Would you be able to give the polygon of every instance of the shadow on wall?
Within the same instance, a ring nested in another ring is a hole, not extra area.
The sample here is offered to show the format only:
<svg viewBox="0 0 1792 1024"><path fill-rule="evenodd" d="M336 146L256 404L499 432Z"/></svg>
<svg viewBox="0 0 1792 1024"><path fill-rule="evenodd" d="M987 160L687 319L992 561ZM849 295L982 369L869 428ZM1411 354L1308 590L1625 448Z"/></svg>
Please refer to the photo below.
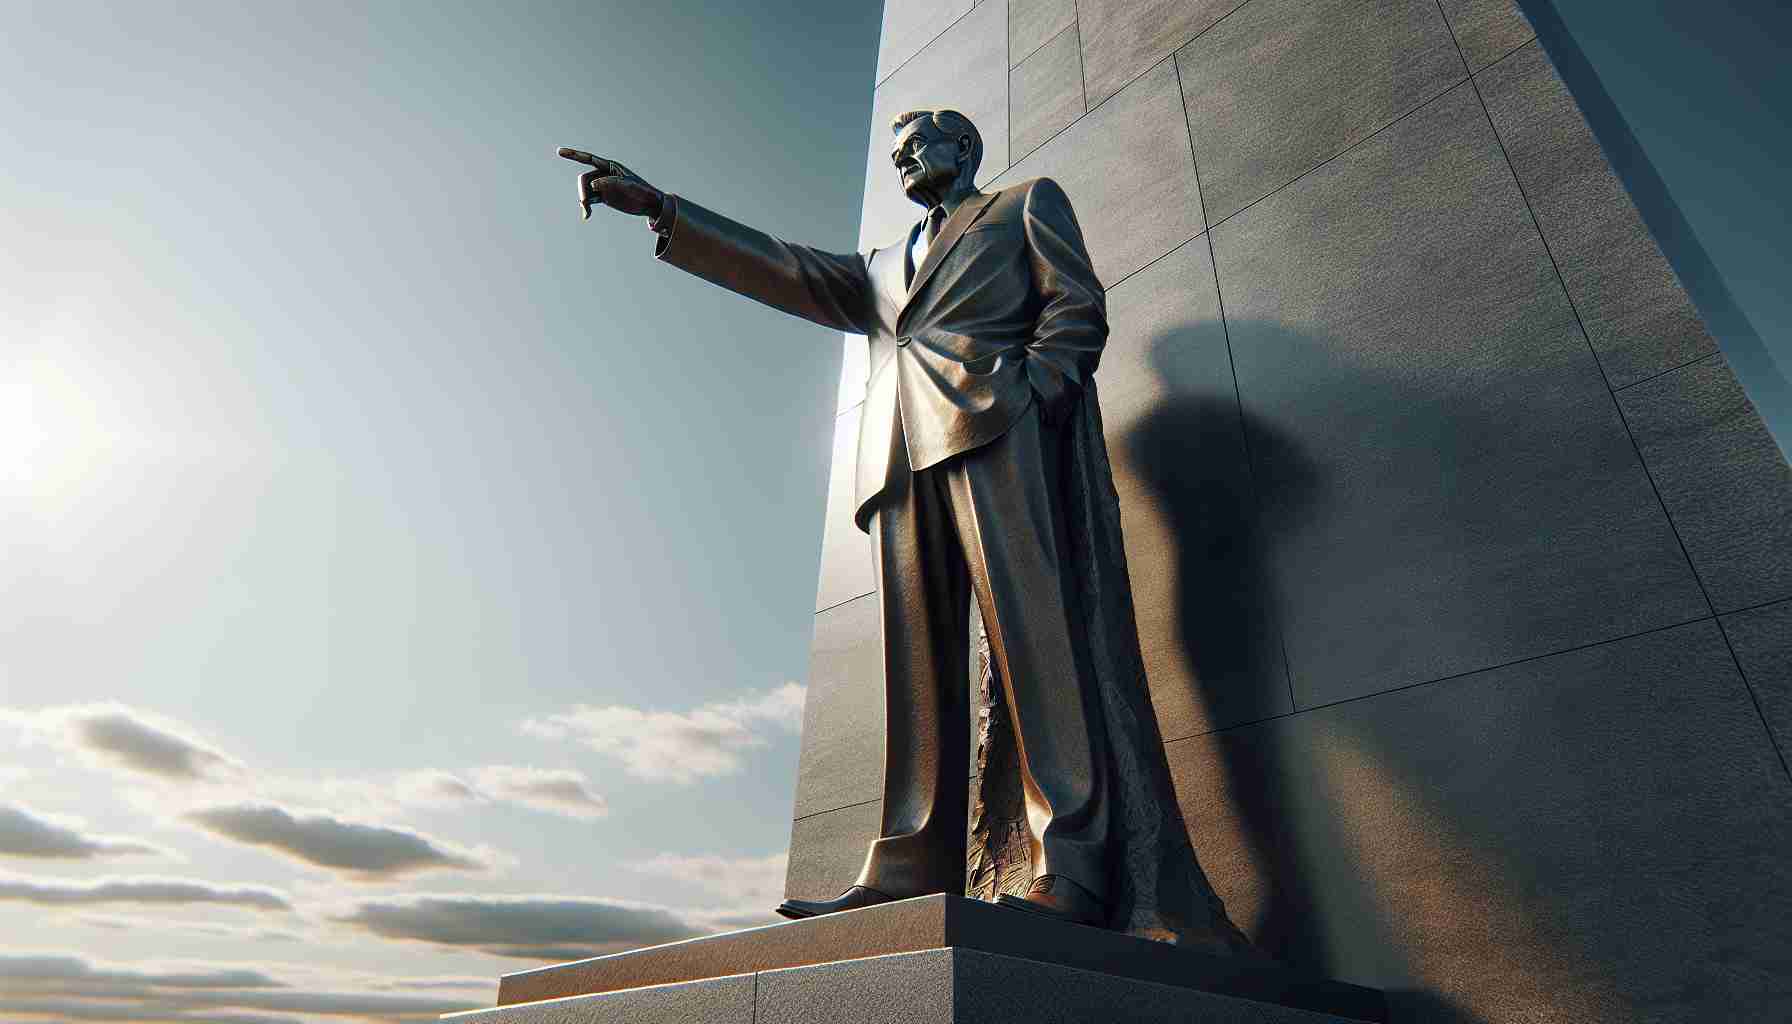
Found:
<svg viewBox="0 0 1792 1024"><path fill-rule="evenodd" d="M1227 867L1209 861L1216 851L1197 849L1241 927L1265 950L1290 965L1385 988L1393 1021L1490 1024L1491 1001L1474 997L1472 1008L1427 981L1474 969L1479 949L1508 939L1489 930L1566 937L1559 922L1514 921L1512 905L1493 912L1497 927L1476 918L1527 872L1505 861L1512 851L1472 849L1450 817L1407 754L1374 737L1339 735L1317 744L1311 735L1270 724L1206 737L1218 755L1240 851ZM1327 467L1299 439L1261 417L1244 412L1229 391L1195 379L1206 367L1186 331L1172 328L1150 339L1147 352L1163 398L1111 440L1159 511L1172 543L1174 621L1194 698L1214 723L1245 723L1283 714L1290 702L1279 618L1280 597L1272 567L1278 549L1314 518L1330 482ZM1435 909L1400 908L1412 895L1369 860L1375 844L1392 844L1437 869L1434 897L1460 905L1462 921L1439 930ZM1515 948L1487 950L1506 970L1527 971L1574 989L1588 980L1554 977L1565 953L1536 938ZM1622 1019L1606 986L1594 980L1589 991L1543 995L1544 1005L1593 1011L1592 1019ZM1390 836L1390 819L1354 820L1348 805L1374 804L1415 809L1401 830L1433 834ZM1467 414L1490 432L1510 431L1490 409ZM1444 967L1433 944L1456 962Z"/></svg>
<svg viewBox="0 0 1792 1024"><path fill-rule="evenodd" d="M1261 502L1239 444L1241 410L1235 399L1208 394L1184 394L1189 373L1202 369L1196 350L1171 329L1149 343L1151 367L1171 396L1138 419L1123 440L1128 461L1164 516L1173 545L1175 618L1183 659L1211 722L1255 721L1285 711L1288 697L1268 551L1278 537L1298 527L1322 470L1304 454L1295 438L1253 419L1247 436L1257 462L1280 466L1280 501ZM1266 951L1294 965L1321 965L1331 961L1300 850L1283 828L1279 810L1290 803L1274 745L1226 746L1229 792L1258 865L1277 882L1256 923L1239 922Z"/></svg>

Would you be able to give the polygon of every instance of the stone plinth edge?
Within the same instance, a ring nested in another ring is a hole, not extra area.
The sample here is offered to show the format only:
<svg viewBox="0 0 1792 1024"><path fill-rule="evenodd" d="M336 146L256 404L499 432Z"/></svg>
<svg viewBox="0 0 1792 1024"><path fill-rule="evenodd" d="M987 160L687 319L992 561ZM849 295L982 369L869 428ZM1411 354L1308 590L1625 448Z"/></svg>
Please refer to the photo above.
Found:
<svg viewBox="0 0 1792 1024"><path fill-rule="evenodd" d="M1045 966L1067 968L1112 979L1142 982L1365 1021L1386 1021L1386 1003L1380 991L1308 975L1274 963L1213 956L1105 930L1064 923L962 897L935 894L850 912L704 937L506 975L499 981L499 1007L746 975L766 976L782 969L823 966L838 970L842 962L924 952L978 953Z"/></svg>

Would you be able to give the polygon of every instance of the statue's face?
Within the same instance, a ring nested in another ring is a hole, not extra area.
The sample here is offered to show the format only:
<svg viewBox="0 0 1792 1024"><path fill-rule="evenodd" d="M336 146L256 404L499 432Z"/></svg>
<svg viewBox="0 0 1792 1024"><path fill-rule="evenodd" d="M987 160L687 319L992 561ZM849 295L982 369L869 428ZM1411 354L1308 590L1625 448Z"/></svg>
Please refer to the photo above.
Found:
<svg viewBox="0 0 1792 1024"><path fill-rule="evenodd" d="M909 123L896 139L891 155L905 193L914 202L929 207L936 205L949 192L959 176L961 164L969 155L969 138L949 139L926 117Z"/></svg>

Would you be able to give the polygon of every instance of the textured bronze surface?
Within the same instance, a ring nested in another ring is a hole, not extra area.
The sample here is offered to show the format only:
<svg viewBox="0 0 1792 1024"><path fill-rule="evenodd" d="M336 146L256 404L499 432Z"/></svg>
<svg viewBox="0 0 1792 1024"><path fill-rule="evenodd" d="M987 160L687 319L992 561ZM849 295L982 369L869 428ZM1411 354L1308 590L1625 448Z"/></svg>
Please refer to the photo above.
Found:
<svg viewBox="0 0 1792 1024"><path fill-rule="evenodd" d="M1134 934L1220 953L1252 953L1194 859L1179 815L1139 651L1115 494L1093 377L1108 336L1105 296L1068 198L1051 178L1029 179L986 194L974 187L984 143L970 119L952 110L907 111L893 119L890 157L905 195L928 212L897 245L844 255L786 242L654 188L614 160L571 149L559 155L596 168L579 176L580 201L652 218L659 259L797 317L868 337L870 378L859 424L854 521L874 537L887 714L880 825L856 884L895 898L967 891L967 851L974 875L1009 875L1003 888L1011 899L1045 876L1061 876L1094 899L1073 915ZM966 850L969 668L964 643L974 597L1002 698L991 724L1006 730L1011 755L998 773L985 766L982 787L1021 810L997 835L984 826ZM801 917L861 901L787 903L779 912Z"/></svg>
<svg viewBox="0 0 1792 1024"><path fill-rule="evenodd" d="M507 975L501 978L498 1003L502 1006L542 1000L929 949L961 948L1373 1021L1387 1019L1383 997L1377 990L1307 976L1267 962L1209 955L952 896L938 895L911 899L864 909L690 940Z"/></svg>

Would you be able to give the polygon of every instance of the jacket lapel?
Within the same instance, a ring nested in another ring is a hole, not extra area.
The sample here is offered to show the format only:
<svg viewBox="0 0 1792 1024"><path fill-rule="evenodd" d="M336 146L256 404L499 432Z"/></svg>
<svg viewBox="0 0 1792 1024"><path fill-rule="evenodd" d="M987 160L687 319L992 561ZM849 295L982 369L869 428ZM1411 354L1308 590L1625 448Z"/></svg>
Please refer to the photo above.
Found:
<svg viewBox="0 0 1792 1024"><path fill-rule="evenodd" d="M995 197L994 193L981 193L963 202L947 219L909 285L903 305L905 310L929 279L944 257L959 240L970 225L978 219ZM910 240L914 237L911 231Z"/></svg>

